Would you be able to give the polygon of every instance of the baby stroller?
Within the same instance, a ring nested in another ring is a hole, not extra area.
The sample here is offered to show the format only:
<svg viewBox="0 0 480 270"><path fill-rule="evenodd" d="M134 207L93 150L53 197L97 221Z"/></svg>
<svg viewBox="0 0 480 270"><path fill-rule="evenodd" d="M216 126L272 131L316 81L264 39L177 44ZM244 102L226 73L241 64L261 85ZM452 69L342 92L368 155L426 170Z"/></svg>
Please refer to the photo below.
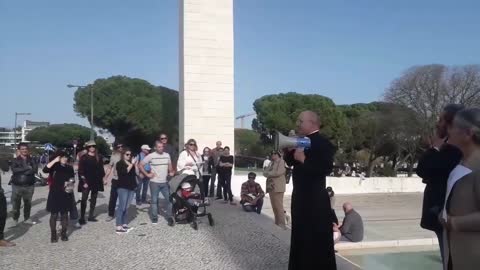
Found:
<svg viewBox="0 0 480 270"><path fill-rule="evenodd" d="M170 200L172 204L172 208L174 219L176 223L190 223L194 230L198 230L197 218L207 216L208 220L210 226L214 226L214 221L211 213L207 213L207 203L205 203L205 198L203 192L198 192L200 189L200 182L195 175L188 175L182 174L174 177L169 181L170 193ZM201 203L197 205L192 205L184 198L177 193L187 182L191 186L192 190L199 193L199 197L198 199Z"/></svg>

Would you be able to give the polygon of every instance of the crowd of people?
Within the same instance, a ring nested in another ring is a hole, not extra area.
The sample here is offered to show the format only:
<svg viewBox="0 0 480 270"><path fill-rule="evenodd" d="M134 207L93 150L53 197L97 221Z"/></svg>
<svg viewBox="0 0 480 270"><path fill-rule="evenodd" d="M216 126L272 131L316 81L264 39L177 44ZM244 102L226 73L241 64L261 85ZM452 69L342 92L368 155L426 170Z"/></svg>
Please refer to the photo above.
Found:
<svg viewBox="0 0 480 270"><path fill-rule="evenodd" d="M86 142L83 149L73 158L66 150L59 150L49 157L49 162L43 165L42 172L48 175L49 190L46 209L50 214L51 243L58 242L59 236L62 241L68 241L67 230L70 222L75 228L80 228L90 222L98 222L95 211L98 194L104 191L104 186L111 182L107 222L115 220L115 233L120 234L127 233L133 228L128 225L127 215L129 207L135 196L137 206L149 204L149 214L152 224L158 224L159 210L158 206L160 192L167 202L165 217L169 226L175 225L168 181L177 174L193 175L200 180L200 191L205 201L210 197L236 206L231 188L232 170L235 161L228 146L222 147L222 142L218 141L213 149L206 147L199 154L197 143L194 139L188 140L183 150L178 154L173 146L168 143L168 136L162 133L152 148L148 145L142 145L138 155L120 143L115 144L108 166L104 166L104 158L98 153L95 141ZM12 216L16 227L19 223L21 205L23 200L23 224L36 225L35 221L30 218L31 204L35 188L35 175L38 170L38 163L30 156L28 143L20 143L17 150L18 155L12 162L12 175L10 183L12 187ZM5 194L0 190L2 206L0 210L0 246L11 246L15 244L2 238L7 214ZM182 196L188 194L193 200L194 194L192 188L182 184ZM258 214L261 210L260 201L254 198L249 204L253 207L259 207ZM79 213L75 196L75 188L81 194ZM60 219L60 236L57 235L57 223ZM150 196L148 201L148 191Z"/></svg>

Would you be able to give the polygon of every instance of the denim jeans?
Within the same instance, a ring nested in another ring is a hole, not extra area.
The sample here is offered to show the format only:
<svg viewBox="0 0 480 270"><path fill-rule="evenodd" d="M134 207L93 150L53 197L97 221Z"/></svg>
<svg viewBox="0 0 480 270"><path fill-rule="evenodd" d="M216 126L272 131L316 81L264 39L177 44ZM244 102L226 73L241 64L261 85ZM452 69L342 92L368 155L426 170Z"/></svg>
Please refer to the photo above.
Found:
<svg viewBox="0 0 480 270"><path fill-rule="evenodd" d="M167 212L166 217L168 218L172 217L172 205L169 199L170 195L169 187L168 183L158 183L152 182L150 181L151 202L150 209L152 221L157 221L158 219L158 201L159 193L162 193L163 197L167 200Z"/></svg>
<svg viewBox="0 0 480 270"><path fill-rule="evenodd" d="M258 200L256 205L242 205L242 208L247 212L255 212L259 214L260 214L263 207L263 198Z"/></svg>
<svg viewBox="0 0 480 270"><path fill-rule="evenodd" d="M34 186L20 186L12 185L12 192L11 199L13 210L12 208L13 218L14 220L18 220L20 216L21 202L23 198L24 206L24 219L26 220L30 218L30 214L32 205L31 205L34 192Z"/></svg>
<svg viewBox="0 0 480 270"><path fill-rule="evenodd" d="M127 224L127 211L130 204L133 199L134 194L134 190L130 190L122 188L118 188L117 190L118 198L118 206L116 210L116 225L119 226L126 224Z"/></svg>
<svg viewBox="0 0 480 270"><path fill-rule="evenodd" d="M136 191L136 203L138 204L142 203L146 203L148 188L150 180L148 177L142 178L139 177L137 182L138 184ZM141 194L141 198L140 196Z"/></svg>

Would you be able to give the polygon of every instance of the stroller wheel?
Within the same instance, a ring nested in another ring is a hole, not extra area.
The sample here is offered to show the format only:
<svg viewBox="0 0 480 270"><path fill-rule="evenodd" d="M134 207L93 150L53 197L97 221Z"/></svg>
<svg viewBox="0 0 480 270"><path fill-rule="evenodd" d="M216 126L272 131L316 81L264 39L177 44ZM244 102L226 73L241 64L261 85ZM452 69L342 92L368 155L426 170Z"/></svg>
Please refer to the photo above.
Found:
<svg viewBox="0 0 480 270"><path fill-rule="evenodd" d="M198 230L198 223L195 221L193 221L191 225L194 230Z"/></svg>
<svg viewBox="0 0 480 270"><path fill-rule="evenodd" d="M208 213L207 215L209 223L210 226L214 226L214 221L211 213Z"/></svg>

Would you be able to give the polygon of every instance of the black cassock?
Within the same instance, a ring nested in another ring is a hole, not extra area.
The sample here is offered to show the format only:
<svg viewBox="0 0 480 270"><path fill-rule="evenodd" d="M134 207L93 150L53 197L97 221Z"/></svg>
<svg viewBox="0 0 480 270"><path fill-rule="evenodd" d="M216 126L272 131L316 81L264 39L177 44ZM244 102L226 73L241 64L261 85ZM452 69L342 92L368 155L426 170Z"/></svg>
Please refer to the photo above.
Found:
<svg viewBox="0 0 480 270"><path fill-rule="evenodd" d="M291 204L292 226L291 242L289 264L289 270L332 270L336 269L336 263L334 250L333 231L330 200L326 188L326 176L331 173L333 166L333 160L335 152L335 148L328 139L316 132L308 136L311 140L311 147L305 150L305 154L306 158L303 164L293 159L293 155L294 151L289 152L285 157L287 164L294 166L293 173L293 183L294 185Z"/></svg>

